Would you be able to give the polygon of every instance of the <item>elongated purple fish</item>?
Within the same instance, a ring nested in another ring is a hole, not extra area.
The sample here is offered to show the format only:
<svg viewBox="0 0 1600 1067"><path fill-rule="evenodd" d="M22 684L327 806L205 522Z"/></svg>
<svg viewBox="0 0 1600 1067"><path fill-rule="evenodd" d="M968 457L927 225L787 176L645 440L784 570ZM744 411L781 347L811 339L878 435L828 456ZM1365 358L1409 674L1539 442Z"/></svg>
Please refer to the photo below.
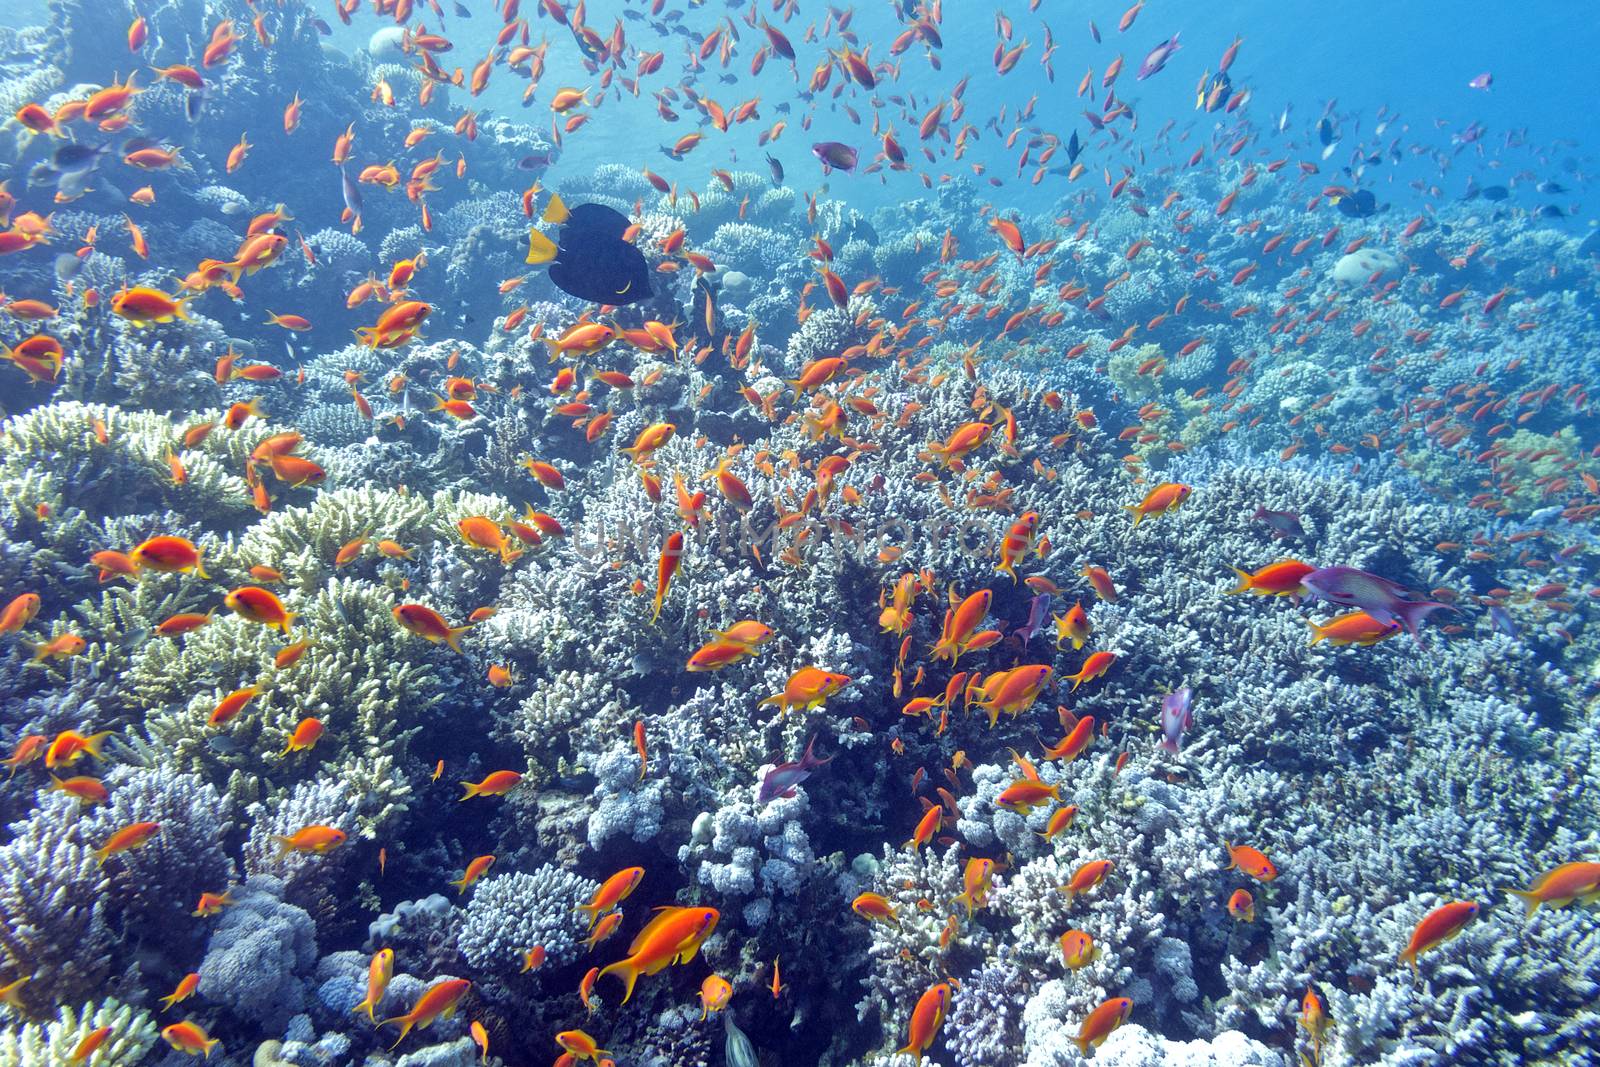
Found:
<svg viewBox="0 0 1600 1067"><path fill-rule="evenodd" d="M1312 595L1339 605L1361 609L1380 624L1401 623L1414 638L1418 638L1417 625L1435 610L1457 610L1453 606L1439 602L1404 599L1409 590L1385 578L1352 567L1334 566L1314 571L1303 579L1302 584Z"/></svg>
<svg viewBox="0 0 1600 1067"><path fill-rule="evenodd" d="M1252 517L1253 520L1265 523L1274 536L1281 538L1306 536L1298 513L1290 511L1273 511L1259 505Z"/></svg>
<svg viewBox="0 0 1600 1067"><path fill-rule="evenodd" d="M1027 621L1013 632L1025 647L1041 629L1045 619L1048 617L1051 595L1046 592L1032 597Z"/></svg>
<svg viewBox="0 0 1600 1067"><path fill-rule="evenodd" d="M856 149L840 142L825 141L812 144L812 152L823 164L824 173L831 173L832 168L849 172L854 170L858 160L858 154Z"/></svg>
<svg viewBox="0 0 1600 1067"><path fill-rule="evenodd" d="M777 798L794 796L796 787L808 779L814 771L830 762L832 758L819 759L812 755L816 737L812 736L799 762L780 763L769 771L760 785L757 796L758 803L763 805Z"/></svg>
<svg viewBox="0 0 1600 1067"><path fill-rule="evenodd" d="M1172 55L1180 49L1177 32L1171 38L1157 45L1150 51L1142 62L1137 75L1137 80L1143 80L1161 71Z"/></svg>
<svg viewBox="0 0 1600 1067"><path fill-rule="evenodd" d="M1192 690L1186 686L1163 697L1160 713L1160 724L1163 736L1158 746L1171 754L1178 754L1187 730L1193 725L1192 706Z"/></svg>

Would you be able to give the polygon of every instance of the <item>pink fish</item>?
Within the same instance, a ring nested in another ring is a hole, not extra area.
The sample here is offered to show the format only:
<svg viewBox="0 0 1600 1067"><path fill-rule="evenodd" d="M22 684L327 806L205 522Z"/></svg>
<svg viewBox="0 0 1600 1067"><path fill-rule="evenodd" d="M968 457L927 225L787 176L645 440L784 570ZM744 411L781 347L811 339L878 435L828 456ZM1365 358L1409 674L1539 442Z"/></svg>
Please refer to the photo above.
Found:
<svg viewBox="0 0 1600 1067"><path fill-rule="evenodd" d="M1469 88L1478 90L1489 91L1493 81L1493 76L1491 72L1484 72L1471 79L1467 84Z"/></svg>

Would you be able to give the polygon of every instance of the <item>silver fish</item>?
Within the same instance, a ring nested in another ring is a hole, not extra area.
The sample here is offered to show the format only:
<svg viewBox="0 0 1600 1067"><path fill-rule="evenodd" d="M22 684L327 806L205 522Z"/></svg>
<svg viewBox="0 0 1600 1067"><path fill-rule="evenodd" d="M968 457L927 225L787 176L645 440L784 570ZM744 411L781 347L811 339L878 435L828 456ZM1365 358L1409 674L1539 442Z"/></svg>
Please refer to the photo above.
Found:
<svg viewBox="0 0 1600 1067"><path fill-rule="evenodd" d="M754 1047L745 1033L737 1026L730 1011L725 1011L723 1015L726 1033L725 1048L725 1064L729 1067L759 1067L759 1063Z"/></svg>

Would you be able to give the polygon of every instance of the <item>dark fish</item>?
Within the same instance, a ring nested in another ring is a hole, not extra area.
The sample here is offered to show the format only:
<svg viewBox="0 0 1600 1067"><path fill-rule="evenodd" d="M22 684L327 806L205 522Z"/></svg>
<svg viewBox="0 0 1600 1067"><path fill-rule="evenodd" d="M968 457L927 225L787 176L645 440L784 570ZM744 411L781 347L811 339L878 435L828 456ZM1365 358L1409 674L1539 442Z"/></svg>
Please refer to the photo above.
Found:
<svg viewBox="0 0 1600 1067"><path fill-rule="evenodd" d="M83 267L84 259L70 253L63 253L56 256L54 266L57 277L63 281L70 281L80 273Z"/></svg>
<svg viewBox="0 0 1600 1067"><path fill-rule="evenodd" d="M781 162L774 157L769 153L765 157L771 172L772 181L775 186L782 186L784 179L784 170Z"/></svg>
<svg viewBox="0 0 1600 1067"><path fill-rule="evenodd" d="M1281 538L1306 536L1297 513L1290 511L1273 511L1259 506L1252 516L1252 520L1265 523L1274 536Z"/></svg>
<svg viewBox="0 0 1600 1067"><path fill-rule="evenodd" d="M1324 118L1319 121L1317 128L1318 137L1321 144L1325 146L1332 144L1335 138L1334 127L1329 119Z"/></svg>
<svg viewBox="0 0 1600 1067"><path fill-rule="evenodd" d="M858 158L857 149L839 142L827 141L814 143L811 151L823 163L824 174L831 173L832 168L850 172L855 168Z"/></svg>
<svg viewBox="0 0 1600 1067"><path fill-rule="evenodd" d="M453 3L454 14L459 18L468 19L472 17L470 10L458 0Z"/></svg>
<svg viewBox="0 0 1600 1067"><path fill-rule="evenodd" d="M517 162L517 168L526 171L531 171L545 169L557 162L560 157L560 150L552 147L550 149L525 155Z"/></svg>
<svg viewBox="0 0 1600 1067"><path fill-rule="evenodd" d="M1560 195L1566 192L1566 188L1557 182L1553 181L1543 181L1536 185L1537 191L1543 194L1552 195Z"/></svg>
<svg viewBox="0 0 1600 1067"><path fill-rule="evenodd" d="M312 16L310 21L319 34L323 36L332 36L332 30L330 26L321 17Z"/></svg>
<svg viewBox="0 0 1600 1067"><path fill-rule="evenodd" d="M1509 196L1509 191L1507 187L1502 185L1494 185L1484 187L1480 190L1480 194L1484 199L1496 202L1506 200Z"/></svg>
<svg viewBox="0 0 1600 1067"><path fill-rule="evenodd" d="M1075 163L1082 150L1082 144L1075 129L1071 135L1067 147L1067 151L1069 163Z"/></svg>
<svg viewBox="0 0 1600 1067"><path fill-rule="evenodd" d="M205 100L202 92L188 92L185 97L184 106L186 119L191 123L197 123L203 114Z"/></svg>
<svg viewBox="0 0 1600 1067"><path fill-rule="evenodd" d="M652 297L651 273L642 251L622 238L629 224L627 217L613 209L597 204L583 204L572 209L563 225L556 256L549 268L550 281L563 291L591 302L626 306Z"/></svg>
<svg viewBox="0 0 1600 1067"><path fill-rule="evenodd" d="M1546 204L1541 207L1537 213L1539 217L1548 218L1561 218L1566 217L1566 213L1560 206L1552 204Z"/></svg>
<svg viewBox="0 0 1600 1067"><path fill-rule="evenodd" d="M1338 198L1335 206L1344 215L1354 218L1365 218L1373 215L1379 210L1374 194L1369 190L1360 190L1350 196Z"/></svg>
<svg viewBox="0 0 1600 1067"><path fill-rule="evenodd" d="M1578 245L1577 252L1578 257L1593 257L1600 256L1600 230L1594 230Z"/></svg>
<svg viewBox="0 0 1600 1067"><path fill-rule="evenodd" d="M52 169L61 174L75 174L84 173L95 168L103 155L110 151L109 146L92 146L79 143L66 143L55 149L50 161Z"/></svg>

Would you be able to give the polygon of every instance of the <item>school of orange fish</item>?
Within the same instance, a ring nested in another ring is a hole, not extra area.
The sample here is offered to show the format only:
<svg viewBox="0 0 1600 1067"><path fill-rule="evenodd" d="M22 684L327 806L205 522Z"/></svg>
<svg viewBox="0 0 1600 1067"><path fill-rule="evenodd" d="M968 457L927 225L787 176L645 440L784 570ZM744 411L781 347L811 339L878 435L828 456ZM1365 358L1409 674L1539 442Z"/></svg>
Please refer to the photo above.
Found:
<svg viewBox="0 0 1600 1067"><path fill-rule="evenodd" d="M696 601L691 562L702 525L715 510L772 512L783 549L757 567L801 570L816 526L844 527L882 453L922 436L920 485L950 506L1002 517L993 584L1078 601L1052 618L1055 650L1076 664L1072 673L1018 654L991 612L994 589L958 591L945 575L900 569L901 548L880 552L876 623L884 641L897 642L892 681L873 698L942 737L952 717L981 712L990 728L1024 718L1065 681L1073 693L1119 667L1119 654L1098 648L1081 596L1116 602L1115 560L1084 565L1082 594L1048 574L1075 517L1029 510L1028 491L1081 449L1110 453L1121 441L1184 450L1159 402L1145 404L1132 425L1107 433L1093 410L1043 386L1005 407L986 389L987 364L1052 350L1061 361L1104 356L1149 338L1165 350L1136 370L1154 380L1238 319L1271 314L1276 342L1292 350L1361 311L1309 278L1284 290L1282 307L1231 306L1203 248L1176 247L1209 293L1207 324L1182 333L1189 297L1095 349L1065 326L1072 308L1104 319L1107 295L1130 276L1074 277L1074 245L1093 231L1096 199L1087 197L1043 235L991 208L983 222L994 245L967 251L947 232L916 294L836 273L829 242L814 238L815 281L801 292L796 319L867 296L897 309L857 319L868 340L806 363L782 391L740 390L758 419L802 424L811 450L774 454L754 442L729 446L704 471L665 470L655 457L679 432L671 421L650 421L631 443L612 445L609 426L660 373L635 362L700 365L714 354L755 382L762 358L757 326L721 333L708 297L703 347L691 351L684 325L601 306L555 335L509 305L494 329L545 340L554 367L548 380L482 382L464 362L428 385L433 409L410 409L403 354L429 327L425 256L399 261L349 294L348 307L381 306L358 332L363 346L397 359L386 384L349 374L350 401L363 417L402 433L409 419L472 422L518 404L570 422L594 452L621 451L649 497L678 520L646 576L631 583L640 626L659 625L665 606ZM909 172L930 188L947 181L968 140L992 129L1009 147L1029 133L1016 174L1073 187L1092 173L1059 136L1034 131L1036 98L991 118L966 115L966 77L936 100L893 91L903 61L917 54L936 64L947 13L939 2L921 4L877 56L852 33L850 11L831 8L808 24L796 0L718 20L691 50L679 85L665 85L666 54L629 44L620 17L608 33L589 23L584 4L501 2L496 46L473 65L450 67L438 0L331 0L339 20L369 16L404 28L403 50L422 87L411 105L380 81L374 101L438 118L441 86L477 97L497 78L526 81L525 100L540 94L549 38L532 43L536 25L569 31L596 83L549 92L550 136L558 146L601 117L606 103L651 93L663 123L691 112L702 126L672 143L674 161L761 114L761 99L719 104L697 74L747 60L753 76L768 62L793 64L809 105L867 106L878 152L865 173ZM1313 410L1288 417L1285 433L1314 429L1323 454L1442 451L1482 466L1484 491L1466 504L1506 516L1511 456L1491 440L1561 401L1583 411L1588 383L1526 382L1513 359L1442 395L1427 389L1393 414L1393 427L1356 443L1331 440ZM1096 104L1105 194L1166 218L1182 242L1194 214L1229 217L1241 192L1259 181L1304 184L1315 204L1353 195L1340 181L1318 186L1319 160L1269 153L1268 139L1245 126L1195 146L1189 169L1246 159L1218 203L1192 204L1176 189L1157 205L1144 188L1162 181L1131 136L1138 118L1117 92L1121 55L1078 85L1077 97ZM182 280L175 288L131 283L116 292L68 289L83 309L154 331L177 330L208 300L249 301L250 277L312 247L291 234L291 204L251 218L231 255L164 267ZM207 575L202 544L160 533L92 556L99 583L175 573L220 583L219 607L284 635L272 668L289 671L317 645L275 586L284 578L267 559L242 574ZM256 435L242 472L261 514L319 491L328 473L300 453L302 434L254 432L266 409L258 395L173 439L165 461L175 484L187 479L184 455L212 433ZM356 166L356 184L404 192L426 232L436 183L467 176L444 149L416 158L444 136L420 125L402 144L360 144L354 121L331 148L335 166ZM215 24L194 67L155 53L142 18L126 28L130 60L197 94L273 45L275 27L297 0L255 0L251 25ZM719 924L715 907L665 906L634 934L622 959L587 971L578 992L586 1008L608 974L627 1003L638 980L691 962ZM109 797L93 770L114 731L82 728L19 738L5 765L94 805ZM140 86L134 74L54 109L30 102L14 118L41 139L138 132ZM45 400L71 355L50 330L60 311L38 293L5 297L6 359L34 386L25 402ZM550 567L568 530L555 515L529 507L524 515L473 515L458 522L462 549ZM1377 342L1372 365L1429 359L1431 318L1454 308L1489 319L1515 299L1508 288L1480 295L1459 289L1400 328L1369 313L1351 328ZM1266 263L1293 265L1309 251L1411 240L1421 218L1341 241L1340 228L1271 232L1259 218L1239 221L1239 233L1260 236L1259 259L1227 280L1240 288ZM362 1010L373 1024L395 1028L395 1043L470 1004L468 978L433 985L404 1014L381 1020L374 1014L396 965L393 950L374 954ZM1124 485L1107 491L1133 528L1171 516L1205 487L1164 480L1141 454L1127 454ZM0 258L55 248L50 203L0 182ZM761 654L784 620L726 619L683 665L687 673L715 672ZM41 665L83 654L86 642L70 629L39 639L40 595L21 588L5 595L0 634L28 642ZM997 803L1015 812L1050 811L1045 839L1070 831L1076 810L1015 751L1016 775ZM797 663L782 690L758 700L781 715L813 713L853 681L822 664ZM1277 417L1238 401L1251 377L1270 373L1267 356L1237 359L1216 397L1193 393L1226 434ZM1143 750L1105 723L1059 709L1064 735L1041 758L1067 765L1109 738L1119 772ZM471 643L490 605L457 625L420 601L395 605L394 624L425 641L496 658ZM1532 909L1600 898L1600 863L1574 861L1541 874L1521 895ZM1576 457L1536 488L1572 524L1600 515L1600 484ZM1391 953L1406 965L1462 931L1486 902L1462 900L1435 907ZM586 905L592 950L615 933L645 868L614 872ZM1308 599L1311 564L1288 558L1239 574L1233 593ZM954 992L941 980L910 1006L900 1051L921 1058L936 1041ZM682 228L643 249L664 282L717 270ZM1358 609L1313 625L1312 640L1364 647L1396 636L1396 623ZM536 182L521 193L534 267L556 255L542 227L562 224L570 208ZM971 855L950 912L949 938L983 907L1003 860ZM903 385L962 396L973 418L935 427L915 403L886 411L881 399ZM216 382L293 390L297 371L218 351ZM1115 996L1083 1018L1076 1043L1088 1053L1132 1014L1134 1002ZM947 364L922 355L955 324L993 321L993 335ZM935 845L955 813L953 796L923 800L909 849ZM174 1049L208 1057L219 1042L197 1021L173 1018L160 1033ZM319 855L348 845L344 831L311 824L279 840L283 849ZM612 1061L595 1037L577 1028L553 1035L562 1064ZM1250 844L1228 842L1229 867L1260 884L1278 877L1273 860ZM369 553L404 562L409 545L363 536L341 546L331 565L342 568ZM151 173L184 167L178 148L157 143L127 152L120 165ZM102 865L154 839L160 824L125 825L99 844ZM161 259L129 213L124 234L89 233L78 257L115 237L152 265ZM525 789L522 772L503 768L464 785L463 801ZM1314 1065L1331 1020L1314 988L1299 1009ZM762 789L782 796L823 764L808 750L798 763L780 763ZM1438 553L1495 560L1518 543L1486 529L1475 545L1437 545ZM263 692L253 683L223 696L206 721L222 731ZM558 464L529 455L522 466L552 501L570 488ZM1208 111L1243 114L1250 92L1201 80ZM1063 962L1073 971L1094 957L1094 938L1076 928L1059 935ZM1103 859L1080 866L1061 892L1088 895L1116 871ZM1033 274L1022 302L989 302L1008 263ZM1005 77L1030 49L998 24L994 76ZM699 987L704 1016L729 1008L735 985L713 973ZM173 615L155 627L159 638L179 638L212 622L211 611ZM850 907L867 922L899 922L888 898L863 891ZM305 716L283 753L314 751L328 725ZM697 193L644 167L653 188L685 208ZM1530 592L1553 611L1578 612L1565 583ZM226 174L256 164L248 131L220 164ZM1240 887L1222 905L1239 922L1255 921L1253 893ZM313 327L293 310L262 310L269 324L297 333ZM482 854L452 884L463 895L496 861ZM293 137L305 102L288 87L280 122ZM825 170L855 170L855 153L817 147ZM651 739L642 721L634 732L642 779L651 773ZM0 994L20 1012L29 975L9 975ZM196 902L201 920L232 904L226 886ZM1395 300L1396 281L1374 278L1368 294L1378 307ZM476 137L475 111L455 107L454 137ZM504 662L486 664L487 685L508 688L517 681ZM170 1013L196 991L192 973L161 1004ZM71 1057L85 1063L111 1034L96 1030ZM364 224L358 195L341 207L351 233ZM1525 301L1518 330L1539 331L1540 307ZM130 213L158 196L148 185L131 195ZM1514 597L1502 588L1475 600L1489 608ZM1125 249L1128 265L1152 246L1152 236ZM528 945L525 972L541 967L543 948ZM1240 53L1237 40L1215 66L1226 74ZM1145 4L1139 0L1116 27L1128 32ZM530 277L499 283L509 302ZM776 121L759 143L783 137L787 121ZM1176 753L1186 707L1166 741ZM1045 28L1044 67L1059 46ZM1287 463L1305 444L1299 436L1280 455ZM733 175L713 168L713 179L732 191ZM774 960L770 993L786 990ZM105 444L114 427L87 427ZM813 221L824 192L807 197ZM1176 156L1164 129L1155 144ZM483 1026L470 1030L489 1055Z"/></svg>

